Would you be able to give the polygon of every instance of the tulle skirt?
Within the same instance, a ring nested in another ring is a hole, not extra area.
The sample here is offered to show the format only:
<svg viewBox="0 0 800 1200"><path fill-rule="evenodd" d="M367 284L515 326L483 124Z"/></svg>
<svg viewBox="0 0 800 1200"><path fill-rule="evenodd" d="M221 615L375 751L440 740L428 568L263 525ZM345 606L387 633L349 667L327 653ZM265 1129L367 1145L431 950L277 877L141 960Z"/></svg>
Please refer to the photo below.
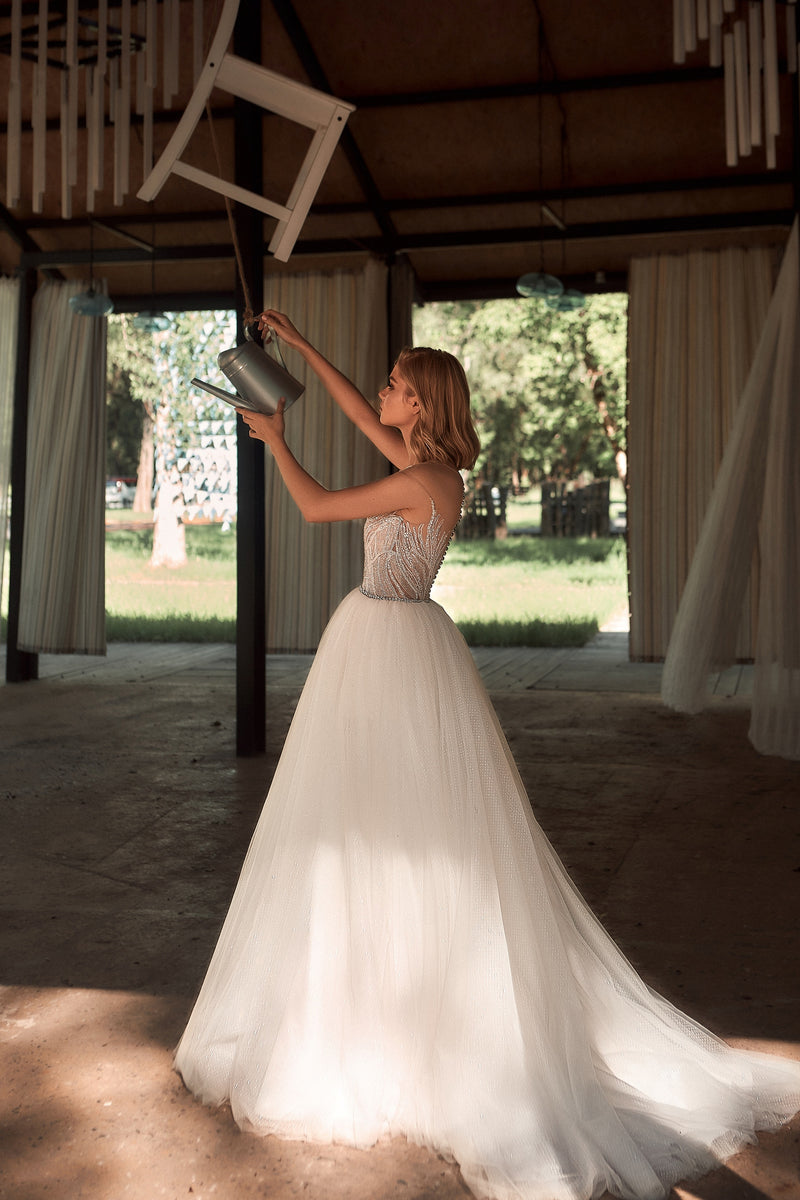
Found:
<svg viewBox="0 0 800 1200"><path fill-rule="evenodd" d="M401 1135L455 1159L474 1194L499 1200L587 1200L609 1190L618 1197L661 1198L674 1181L703 1172L800 1108L800 1064L728 1047L646 986L582 901L536 821L497 719L460 633L438 604L371 600L356 590L343 600L321 640L201 992L177 1052L176 1065L189 1088L206 1103L230 1102L236 1122L258 1133L367 1147L383 1136Z"/></svg>

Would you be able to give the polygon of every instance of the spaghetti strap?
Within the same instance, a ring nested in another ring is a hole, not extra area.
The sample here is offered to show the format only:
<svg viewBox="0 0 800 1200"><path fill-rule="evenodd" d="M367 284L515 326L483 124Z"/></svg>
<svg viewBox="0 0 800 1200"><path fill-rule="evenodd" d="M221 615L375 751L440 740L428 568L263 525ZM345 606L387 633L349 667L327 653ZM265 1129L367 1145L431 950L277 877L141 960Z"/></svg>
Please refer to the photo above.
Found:
<svg viewBox="0 0 800 1200"><path fill-rule="evenodd" d="M434 510L436 510L436 503L429 490L418 476L419 475L410 473L415 469L412 467L410 468L405 468L405 473L408 473L410 478L412 478L423 490L430 500Z"/></svg>
<svg viewBox="0 0 800 1200"><path fill-rule="evenodd" d="M410 477L421 487L431 501L434 511L438 511L437 505L435 500L429 489L416 472L415 468L425 465L435 465L433 464L414 464L412 467L404 468L404 473L408 473ZM447 470L451 470L459 476L463 496L464 487L463 480L459 472L445 464L436 464L441 466L445 466Z"/></svg>

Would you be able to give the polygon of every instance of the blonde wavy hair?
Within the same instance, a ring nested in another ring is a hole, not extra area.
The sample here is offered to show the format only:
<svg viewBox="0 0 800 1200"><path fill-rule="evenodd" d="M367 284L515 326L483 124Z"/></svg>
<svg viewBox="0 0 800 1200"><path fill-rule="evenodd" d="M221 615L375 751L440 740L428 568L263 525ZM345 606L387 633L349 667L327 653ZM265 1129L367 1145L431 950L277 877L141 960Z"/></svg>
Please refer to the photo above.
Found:
<svg viewBox="0 0 800 1200"><path fill-rule="evenodd" d="M410 446L418 462L443 462L459 470L472 468L480 452L480 444L471 415L469 385L462 365L454 356L444 350L427 347L408 347L401 351L395 366L417 397L420 407L419 417L410 437Z"/></svg>

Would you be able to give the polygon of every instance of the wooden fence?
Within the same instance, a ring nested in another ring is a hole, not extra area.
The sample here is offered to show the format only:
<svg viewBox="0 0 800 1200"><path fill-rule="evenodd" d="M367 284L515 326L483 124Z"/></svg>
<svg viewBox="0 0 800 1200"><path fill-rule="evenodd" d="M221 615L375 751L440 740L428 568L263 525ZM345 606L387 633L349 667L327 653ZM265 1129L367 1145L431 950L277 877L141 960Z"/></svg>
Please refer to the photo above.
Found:
<svg viewBox="0 0 800 1200"><path fill-rule="evenodd" d="M562 483L542 483L541 488L541 535L548 537L608 537L610 532L609 506L610 484L608 480L600 480L581 488L569 489L569 485Z"/></svg>

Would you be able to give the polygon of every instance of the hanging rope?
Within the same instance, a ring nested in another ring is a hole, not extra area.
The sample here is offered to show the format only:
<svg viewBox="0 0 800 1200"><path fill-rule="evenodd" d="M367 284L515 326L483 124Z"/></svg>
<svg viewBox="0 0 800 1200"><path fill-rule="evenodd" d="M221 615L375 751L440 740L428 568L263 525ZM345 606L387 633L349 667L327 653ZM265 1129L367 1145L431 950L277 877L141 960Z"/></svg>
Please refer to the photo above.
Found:
<svg viewBox="0 0 800 1200"><path fill-rule="evenodd" d="M239 279L245 301L245 309L242 315L242 322L245 327L254 323L255 317L250 291L246 280L242 255L233 215L233 202L226 194L224 197L229 226L235 254ZM214 152L220 177L223 176L221 158L211 106L210 99L206 103L206 109Z"/></svg>

